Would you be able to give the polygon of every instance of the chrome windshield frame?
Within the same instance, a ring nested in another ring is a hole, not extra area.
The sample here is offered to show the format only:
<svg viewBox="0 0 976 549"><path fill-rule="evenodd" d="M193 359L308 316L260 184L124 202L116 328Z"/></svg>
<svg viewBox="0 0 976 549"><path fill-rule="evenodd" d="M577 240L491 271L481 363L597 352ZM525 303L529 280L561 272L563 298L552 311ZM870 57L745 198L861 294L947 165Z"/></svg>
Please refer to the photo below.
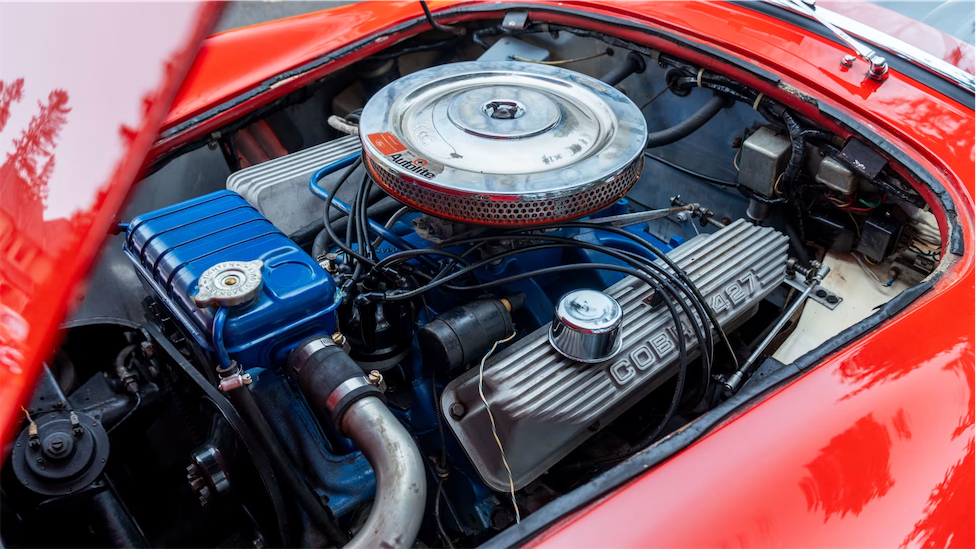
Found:
<svg viewBox="0 0 976 549"><path fill-rule="evenodd" d="M816 18L809 12L796 5L793 0L762 0L764 2L803 16L818 24L818 18L867 43L872 46L920 67L971 93L976 94L976 75L973 75L954 65L905 42L874 28L822 7L816 7Z"/></svg>

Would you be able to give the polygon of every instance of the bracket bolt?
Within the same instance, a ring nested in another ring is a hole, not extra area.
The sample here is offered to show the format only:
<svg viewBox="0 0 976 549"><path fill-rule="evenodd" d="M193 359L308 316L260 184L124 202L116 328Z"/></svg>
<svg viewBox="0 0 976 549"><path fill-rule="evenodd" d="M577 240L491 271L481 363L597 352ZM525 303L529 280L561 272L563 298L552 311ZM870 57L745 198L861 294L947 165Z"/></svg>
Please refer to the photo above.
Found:
<svg viewBox="0 0 976 549"><path fill-rule="evenodd" d="M449 413L452 418L456 420L462 419L466 413L465 406L459 402L455 402L450 405L449 409Z"/></svg>

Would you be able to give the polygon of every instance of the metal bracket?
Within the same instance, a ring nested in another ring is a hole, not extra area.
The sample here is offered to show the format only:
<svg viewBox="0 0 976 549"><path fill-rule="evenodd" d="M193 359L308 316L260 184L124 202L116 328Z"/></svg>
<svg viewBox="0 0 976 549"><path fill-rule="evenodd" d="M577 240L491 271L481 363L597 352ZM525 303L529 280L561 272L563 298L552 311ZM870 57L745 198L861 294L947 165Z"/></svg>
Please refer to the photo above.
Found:
<svg viewBox="0 0 976 549"><path fill-rule="evenodd" d="M519 30L524 30L528 25L528 11L508 11L505 15L501 27L502 29L507 32Z"/></svg>
<svg viewBox="0 0 976 549"><path fill-rule="evenodd" d="M809 298L819 303L825 307L831 310L835 309L844 299L834 292L820 284L810 294ZM796 276L785 279L785 283L799 291L802 292L808 288L808 284L801 277Z"/></svg>

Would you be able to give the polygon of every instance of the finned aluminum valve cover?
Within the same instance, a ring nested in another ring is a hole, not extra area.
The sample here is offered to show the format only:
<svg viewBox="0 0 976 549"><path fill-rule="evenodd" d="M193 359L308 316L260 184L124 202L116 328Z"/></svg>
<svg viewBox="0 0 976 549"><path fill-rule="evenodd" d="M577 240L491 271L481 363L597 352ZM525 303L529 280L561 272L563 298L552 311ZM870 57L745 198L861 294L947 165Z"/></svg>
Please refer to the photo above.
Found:
<svg viewBox="0 0 976 549"><path fill-rule="evenodd" d="M594 364L581 363L565 357L550 345L547 335L550 326L541 327L492 358L485 368L484 387L516 489L526 486L591 436L677 372L678 366L677 329L666 306L650 306L653 290L641 281L630 276L606 290L623 308L623 349L610 360ZM757 227L739 219L712 235L696 238L668 253L698 287L723 327L739 324L750 316L760 301L785 279L788 237L770 228ZM449 415L445 419L488 487L508 492L509 480L483 404L478 393L478 368L473 368L447 385L442 396L442 410L456 410L450 406L460 402L466 412L459 420ZM698 349L688 317L681 315L689 353Z"/></svg>
<svg viewBox="0 0 976 549"><path fill-rule="evenodd" d="M360 117L360 132L366 165L376 182L398 200L436 216L482 225L535 225L582 217L608 206L626 194L638 180L642 169L647 127L640 109L622 93L601 81L576 72L552 66L512 61L478 61L444 65L417 71L388 85L369 100Z"/></svg>

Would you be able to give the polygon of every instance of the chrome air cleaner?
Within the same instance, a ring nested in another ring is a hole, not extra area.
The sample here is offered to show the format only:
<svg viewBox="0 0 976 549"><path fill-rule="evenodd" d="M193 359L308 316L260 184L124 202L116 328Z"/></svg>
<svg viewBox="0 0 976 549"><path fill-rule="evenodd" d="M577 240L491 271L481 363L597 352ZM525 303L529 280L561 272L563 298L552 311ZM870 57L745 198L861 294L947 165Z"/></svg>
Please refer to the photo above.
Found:
<svg viewBox="0 0 976 549"><path fill-rule="evenodd" d="M557 67L512 61L483 61L451 64L420 70L391 83L371 98L361 114L360 131L366 165L375 181L396 199L435 216L482 225L537 225L584 216L606 207L625 195L640 177L647 130L643 115L635 104L613 87L582 74Z"/></svg>

